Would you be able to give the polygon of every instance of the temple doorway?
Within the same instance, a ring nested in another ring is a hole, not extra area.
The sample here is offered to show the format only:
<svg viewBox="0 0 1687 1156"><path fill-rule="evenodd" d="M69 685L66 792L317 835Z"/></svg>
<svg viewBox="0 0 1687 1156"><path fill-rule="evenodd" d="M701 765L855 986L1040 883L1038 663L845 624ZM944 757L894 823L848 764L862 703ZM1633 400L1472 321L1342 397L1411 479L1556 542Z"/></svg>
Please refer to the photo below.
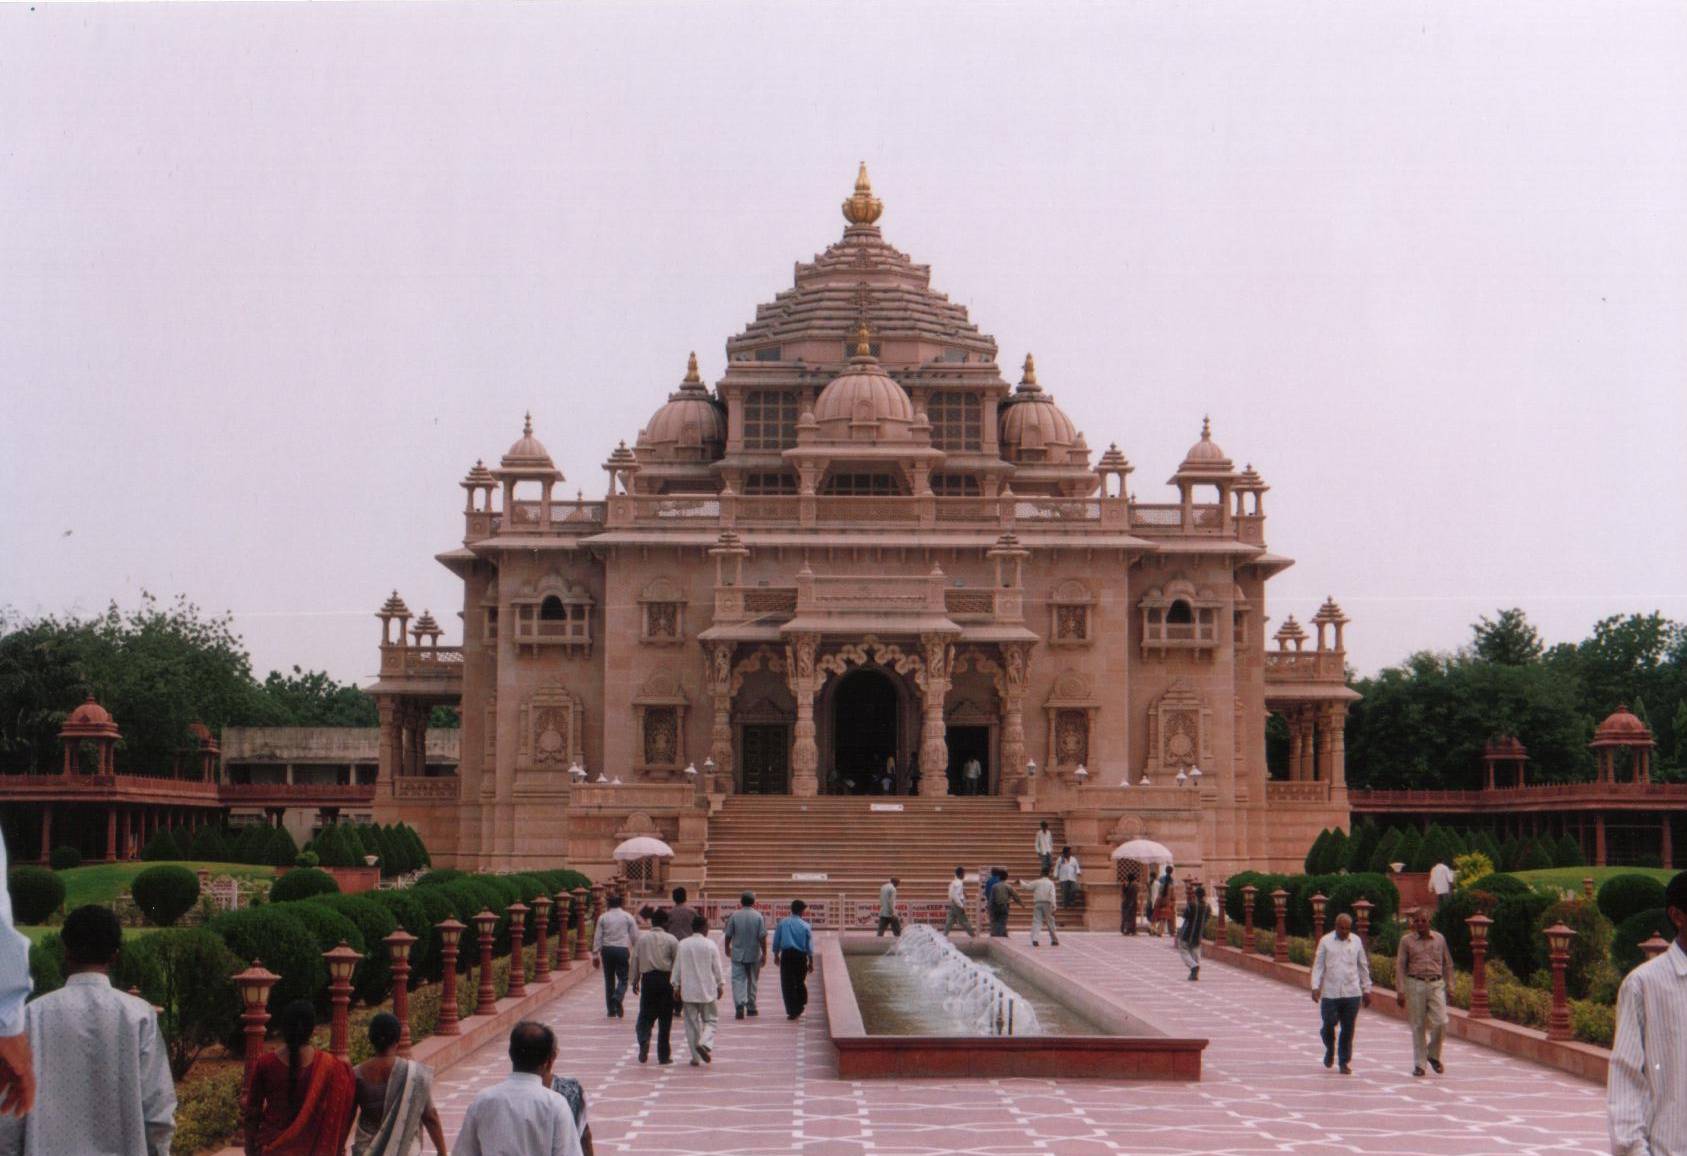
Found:
<svg viewBox="0 0 1687 1156"><path fill-rule="evenodd" d="M946 730L949 789L951 795L992 794L990 772L990 726L956 726L950 725ZM968 762L977 759L980 773L976 780L968 780L965 773Z"/></svg>
<svg viewBox="0 0 1687 1156"><path fill-rule="evenodd" d="M788 760L791 729L785 724L745 724L741 730L741 780L743 792L747 794L787 794L789 789Z"/></svg>
<svg viewBox="0 0 1687 1156"><path fill-rule="evenodd" d="M895 762L888 793L899 794L907 790L908 770L899 750L899 694L896 686L885 673L872 669L854 669L842 677L832 696L832 732L834 748L834 790L850 794L887 794L883 781L889 766Z"/></svg>

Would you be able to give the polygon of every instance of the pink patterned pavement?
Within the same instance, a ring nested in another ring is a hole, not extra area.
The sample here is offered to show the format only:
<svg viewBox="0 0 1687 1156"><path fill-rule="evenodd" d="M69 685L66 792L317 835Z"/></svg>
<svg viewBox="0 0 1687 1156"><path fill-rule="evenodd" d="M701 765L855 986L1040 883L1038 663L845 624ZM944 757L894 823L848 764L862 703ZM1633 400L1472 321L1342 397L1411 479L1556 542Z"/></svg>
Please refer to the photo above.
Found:
<svg viewBox="0 0 1687 1156"><path fill-rule="evenodd" d="M1323 1069L1316 1011L1305 992L1218 964L1204 966L1200 983L1190 983L1165 940L1071 933L1043 958L1089 984L1151 1006L1150 1017L1170 1033L1210 1038L1199 1085L1030 1079L900 1081L838 1079L818 988L824 977L811 978L810 1011L795 1024L785 1020L774 974L763 978L760 1018L738 1022L723 1016L714 1065L692 1069L677 1022L675 1065L637 1064L632 1020L604 1018L600 982L587 982L546 1007L543 1018L557 1028L563 1052L557 1069L584 1082L597 1152L663 1155L804 1153L813 1156L962 1153L982 1155L1127 1153L1145 1156L1374 1153L1479 1156L1606 1152L1604 1088L1458 1041L1447 1042L1445 1076L1413 1079L1406 1028L1394 1020L1361 1013L1352 1077ZM452 1138L473 1095L508 1072L503 1043L486 1047L441 1076L435 1094Z"/></svg>

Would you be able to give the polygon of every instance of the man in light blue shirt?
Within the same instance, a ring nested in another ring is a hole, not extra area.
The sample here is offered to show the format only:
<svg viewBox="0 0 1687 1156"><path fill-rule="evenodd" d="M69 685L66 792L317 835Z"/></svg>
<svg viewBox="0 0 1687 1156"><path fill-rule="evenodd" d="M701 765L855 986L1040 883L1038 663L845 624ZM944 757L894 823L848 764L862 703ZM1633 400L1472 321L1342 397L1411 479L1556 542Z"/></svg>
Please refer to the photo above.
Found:
<svg viewBox="0 0 1687 1156"><path fill-rule="evenodd" d="M512 1072L504 1081L480 1093L471 1104L452 1150L459 1156L581 1156L582 1148L572 1109L565 1098L550 1089L552 1071L558 1052L555 1034L548 1026L525 1020L512 1029L509 1048Z"/></svg>
<svg viewBox="0 0 1687 1156"><path fill-rule="evenodd" d="M802 917L807 905L800 899L791 902L791 914L780 921L775 930L772 947L775 960L780 970L781 989L788 1019L795 1020L802 1014L807 1002L806 976L813 970L813 950L810 926Z"/></svg>
<svg viewBox="0 0 1687 1156"><path fill-rule="evenodd" d="M22 1116L30 1110L34 1101L35 1079L28 1036L25 1032L24 1006L31 989L28 965L29 941L15 929L9 892L5 882L8 877L7 856L4 840L0 836L0 1115Z"/></svg>

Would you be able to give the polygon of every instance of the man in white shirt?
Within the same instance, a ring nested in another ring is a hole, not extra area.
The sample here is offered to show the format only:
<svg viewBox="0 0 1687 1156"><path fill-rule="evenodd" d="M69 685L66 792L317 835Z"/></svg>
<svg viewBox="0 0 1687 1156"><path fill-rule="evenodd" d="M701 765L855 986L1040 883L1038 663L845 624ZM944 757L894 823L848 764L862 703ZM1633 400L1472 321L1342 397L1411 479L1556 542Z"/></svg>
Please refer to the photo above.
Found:
<svg viewBox="0 0 1687 1156"><path fill-rule="evenodd" d="M1666 887L1665 910L1678 935L1666 951L1632 970L1619 990L1616 1029L1608 1076L1608 1120L1613 1156L1684 1156L1687 1152L1687 873L1678 873Z"/></svg>
<svg viewBox="0 0 1687 1156"><path fill-rule="evenodd" d="M1034 848L1039 858L1040 868L1043 872L1051 871L1053 864L1053 850L1052 833L1049 828L1047 821L1042 821L1035 837Z"/></svg>
<svg viewBox="0 0 1687 1156"><path fill-rule="evenodd" d="M32 1109L35 1091L35 1080L29 1039L24 1030L25 1004L31 989L28 961L29 941L14 928L9 890L2 884L7 878L7 855L4 839L0 836L0 1115L24 1116Z"/></svg>
<svg viewBox="0 0 1687 1156"><path fill-rule="evenodd" d="M1352 917L1344 912L1336 917L1335 928L1319 941L1311 974L1311 998L1320 1008L1322 1025L1320 1034L1325 1046L1324 1067L1330 1068L1339 1055L1340 1074L1351 1074L1350 1062L1357 1015L1361 1005L1368 1007L1371 1002L1372 983L1367 951L1358 936L1352 934Z"/></svg>
<svg viewBox="0 0 1687 1156"><path fill-rule="evenodd" d="M1054 920L1056 889L1054 881L1046 869L1043 874L1029 886L1033 901L1033 911L1030 943L1034 947L1039 946L1038 936L1041 928L1046 925L1052 946L1059 946Z"/></svg>
<svg viewBox="0 0 1687 1156"><path fill-rule="evenodd" d="M594 965L603 969L607 1012L608 1018L624 1018L624 998L628 983L631 950L639 935L636 919L624 909L622 896L612 892L607 898L607 909L595 923L592 948Z"/></svg>
<svg viewBox="0 0 1687 1156"><path fill-rule="evenodd" d="M900 879L893 875L880 889L880 907L876 935L882 936L887 927L891 929L893 936L899 938L902 932L902 925L899 917L896 913L895 906Z"/></svg>
<svg viewBox="0 0 1687 1156"><path fill-rule="evenodd" d="M975 756L967 760L963 767L963 788L965 794L975 796L982 793L982 770L981 763Z"/></svg>
<svg viewBox="0 0 1687 1156"><path fill-rule="evenodd" d="M693 919L693 934L679 943L671 975L674 998L680 1002L692 1066L712 1062L712 1051L718 1017L717 1001L724 995L724 976L719 952L707 934L707 922L701 914Z"/></svg>
<svg viewBox="0 0 1687 1156"><path fill-rule="evenodd" d="M1453 891L1457 873L1445 863L1438 861L1432 868L1429 874L1429 887L1436 900L1438 910L1447 904Z"/></svg>
<svg viewBox="0 0 1687 1156"><path fill-rule="evenodd" d="M546 1025L523 1020L511 1031L509 1052L513 1071L504 1081L480 1093L470 1105L452 1151L459 1156L583 1156L574 1113L564 1097L551 1090L552 1071L558 1050L554 1032Z"/></svg>
<svg viewBox="0 0 1687 1156"><path fill-rule="evenodd" d="M1079 880L1082 873L1081 864L1069 846L1064 846L1056 866L1055 878L1059 885L1061 905L1069 908L1076 906Z"/></svg>
<svg viewBox="0 0 1687 1156"><path fill-rule="evenodd" d="M956 925L964 927L970 938L976 938L976 932L966 911L965 874L964 867L956 866L953 877L948 886L946 920L943 934L947 937Z"/></svg>

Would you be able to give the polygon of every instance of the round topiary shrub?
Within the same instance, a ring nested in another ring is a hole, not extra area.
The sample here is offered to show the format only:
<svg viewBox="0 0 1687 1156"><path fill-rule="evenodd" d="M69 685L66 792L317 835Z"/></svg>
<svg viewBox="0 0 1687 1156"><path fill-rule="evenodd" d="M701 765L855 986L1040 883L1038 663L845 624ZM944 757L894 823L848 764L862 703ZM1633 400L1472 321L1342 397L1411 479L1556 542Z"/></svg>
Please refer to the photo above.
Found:
<svg viewBox="0 0 1687 1156"><path fill-rule="evenodd" d="M366 957L358 966L353 976L356 999L368 1004L377 1004L388 995L392 977L389 952L382 941L399 926L391 911L368 896L362 895L334 894L320 896L310 901L310 905L324 907L343 916L354 924L368 950Z"/></svg>
<svg viewBox="0 0 1687 1156"><path fill-rule="evenodd" d="M465 877L466 873L457 869L443 868L429 871L417 880L415 886L419 887L445 884Z"/></svg>
<svg viewBox="0 0 1687 1156"><path fill-rule="evenodd" d="M1385 877L1374 873L1358 873L1340 877L1328 891L1326 926L1332 928L1336 916L1343 913L1353 914L1353 904L1362 898L1373 903L1369 918L1370 927L1379 927L1392 921L1399 912L1399 893L1394 883Z"/></svg>
<svg viewBox="0 0 1687 1156"><path fill-rule="evenodd" d="M1537 942L1541 916L1555 901L1552 896L1531 891L1501 898L1489 915L1494 921L1489 931L1489 959L1499 959L1520 979L1526 982L1537 968Z"/></svg>
<svg viewBox="0 0 1687 1156"><path fill-rule="evenodd" d="M297 865L299 850L290 832L284 827L271 828L264 845L264 856L262 862L274 867L289 867Z"/></svg>
<svg viewBox="0 0 1687 1156"><path fill-rule="evenodd" d="M272 1013L294 1000L326 998L327 970L311 928L295 914L303 904L270 905L225 913L214 917L205 928L222 938L234 955L246 963L261 959L263 966L282 977L271 991L269 1006Z"/></svg>
<svg viewBox="0 0 1687 1156"><path fill-rule="evenodd" d="M81 852L77 848L69 846L59 846L52 850L49 861L52 870L57 871L72 869L82 865L83 859Z"/></svg>
<svg viewBox="0 0 1687 1156"><path fill-rule="evenodd" d="M336 880L327 872L313 868L291 870L276 880L270 891L270 901L275 904L309 899L321 895L338 893L340 889Z"/></svg>
<svg viewBox="0 0 1687 1156"><path fill-rule="evenodd" d="M64 903L66 892L65 883L49 869L35 866L22 866L11 869L8 878L8 889L11 896L14 921L26 925L43 923Z"/></svg>
<svg viewBox="0 0 1687 1156"><path fill-rule="evenodd" d="M187 849L187 853L193 860L203 862L224 862L229 858L229 850L220 828L214 825L206 825L196 833Z"/></svg>
<svg viewBox="0 0 1687 1156"><path fill-rule="evenodd" d="M1576 932L1569 945L1569 956L1566 967L1566 985L1573 998L1585 998L1597 966L1609 960L1613 928L1594 903L1579 898L1552 903L1538 918L1535 956L1537 968L1550 968L1549 949L1544 930L1560 922Z"/></svg>
<svg viewBox="0 0 1687 1156"><path fill-rule="evenodd" d="M38 943L31 945L28 952L28 965L33 984L33 996L38 997L63 986L66 963L64 948L57 932L46 934Z"/></svg>
<svg viewBox="0 0 1687 1156"><path fill-rule="evenodd" d="M1609 878L1598 888L1596 901L1600 912L1614 924L1620 924L1638 914L1665 906L1665 886L1651 876L1637 873L1624 873Z"/></svg>
<svg viewBox="0 0 1687 1156"><path fill-rule="evenodd" d="M140 856L143 861L154 862L181 861L189 858L170 829L160 828L150 838L143 849Z"/></svg>
<svg viewBox="0 0 1687 1156"><path fill-rule="evenodd" d="M131 893L135 902L150 924L157 927L170 927L197 902L200 892L199 880L195 872L183 866L166 864L148 868L139 873L132 882Z"/></svg>
<svg viewBox="0 0 1687 1156"><path fill-rule="evenodd" d="M1645 960L1645 956L1639 945L1656 935L1667 941L1675 939L1677 934L1669 919L1665 908L1661 907L1633 915L1616 925L1612 937L1611 960L1624 975Z"/></svg>
<svg viewBox="0 0 1687 1156"><path fill-rule="evenodd" d="M199 927L163 931L127 941L112 975L113 985L121 988L138 987L143 998L164 1008L160 1021L167 1044L172 1073L178 1080L184 1077L200 1054L217 1042L235 1037L239 1028L241 1005L237 987L228 980L242 965L219 936Z"/></svg>

